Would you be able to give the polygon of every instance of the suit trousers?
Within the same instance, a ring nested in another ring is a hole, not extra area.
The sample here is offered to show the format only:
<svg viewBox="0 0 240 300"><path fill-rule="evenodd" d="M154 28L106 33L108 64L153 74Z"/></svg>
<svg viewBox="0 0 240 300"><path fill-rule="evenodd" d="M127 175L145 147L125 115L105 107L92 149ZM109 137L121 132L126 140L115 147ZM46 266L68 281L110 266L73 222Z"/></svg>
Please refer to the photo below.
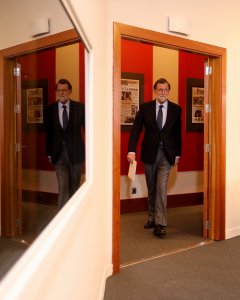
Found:
<svg viewBox="0 0 240 300"><path fill-rule="evenodd" d="M144 163L144 168L146 180L148 191L148 207L149 215L148 217L149 221L154 221L156 225L160 225L165 226L167 225L167 188L169 176L172 167L167 160L164 151L162 147L159 148L156 160L153 165L148 164Z"/></svg>
<svg viewBox="0 0 240 300"><path fill-rule="evenodd" d="M63 144L62 150L59 158L57 162L54 166L56 173L58 184L58 205L59 209L62 208L72 195L77 191L80 186L81 175L82 163L72 164L69 158L69 156L67 150L66 145Z"/></svg>

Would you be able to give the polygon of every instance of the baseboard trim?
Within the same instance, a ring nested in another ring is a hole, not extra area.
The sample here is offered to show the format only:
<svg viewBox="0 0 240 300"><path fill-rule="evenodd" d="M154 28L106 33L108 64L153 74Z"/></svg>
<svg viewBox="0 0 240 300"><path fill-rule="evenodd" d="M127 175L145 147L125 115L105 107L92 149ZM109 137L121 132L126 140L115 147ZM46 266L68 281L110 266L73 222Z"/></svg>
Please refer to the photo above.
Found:
<svg viewBox="0 0 240 300"><path fill-rule="evenodd" d="M174 195L168 195L168 203L167 207L170 208L188 206L199 205L203 204L203 193L201 192L199 193L180 194ZM124 199L120 201L120 209L121 213L137 212L142 211L146 211L148 210L147 199L145 196L144 198Z"/></svg>
<svg viewBox="0 0 240 300"><path fill-rule="evenodd" d="M41 204L54 205L54 206L57 205L58 201L58 194L54 193L44 192L38 191L22 190L22 200L25 202L32 202Z"/></svg>
<svg viewBox="0 0 240 300"><path fill-rule="evenodd" d="M225 233L226 237L224 238L228 239L236 237L240 235L240 226L236 226L238 227L234 227L226 230L226 235Z"/></svg>
<svg viewBox="0 0 240 300"><path fill-rule="evenodd" d="M168 195L168 208L180 207L187 206L199 205L203 204L203 193L190 193L188 194L184 194ZM55 193L36 191L22 190L22 198L24 202L31 202L50 205L57 205L58 199L58 195ZM120 201L120 212L123 213L146 211L148 210L147 199L146 197L142 198L138 198L124 199Z"/></svg>

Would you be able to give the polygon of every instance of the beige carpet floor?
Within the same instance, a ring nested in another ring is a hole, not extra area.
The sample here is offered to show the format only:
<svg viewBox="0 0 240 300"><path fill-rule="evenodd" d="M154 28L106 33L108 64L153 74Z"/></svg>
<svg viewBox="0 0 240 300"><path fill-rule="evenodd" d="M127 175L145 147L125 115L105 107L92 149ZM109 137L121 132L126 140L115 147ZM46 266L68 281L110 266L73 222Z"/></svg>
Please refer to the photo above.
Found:
<svg viewBox="0 0 240 300"><path fill-rule="evenodd" d="M174 208L168 209L168 220L167 233L164 239L159 238L153 235L153 229L144 229L143 226L147 220L147 212L142 212L122 214L121 217L120 242L120 261L121 267L125 266L129 264L144 260L184 248L190 247L206 241L202 236L203 220L203 208L202 205Z"/></svg>
<svg viewBox="0 0 240 300"><path fill-rule="evenodd" d="M240 250L240 237L236 237L231 239L219 242L213 242L209 244L157 258L123 268L119 274L109 277L106 283L104 300L240 300Z"/></svg>

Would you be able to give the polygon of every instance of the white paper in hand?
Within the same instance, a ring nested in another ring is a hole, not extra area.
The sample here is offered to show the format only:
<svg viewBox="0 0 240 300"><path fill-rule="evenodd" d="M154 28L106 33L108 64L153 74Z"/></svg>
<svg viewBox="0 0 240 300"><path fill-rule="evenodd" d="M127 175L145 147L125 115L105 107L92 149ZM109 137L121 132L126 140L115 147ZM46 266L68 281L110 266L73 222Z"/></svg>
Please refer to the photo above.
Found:
<svg viewBox="0 0 240 300"><path fill-rule="evenodd" d="M137 161L134 160L133 162L129 164L129 166L128 177L133 181L134 181L135 175L136 173Z"/></svg>

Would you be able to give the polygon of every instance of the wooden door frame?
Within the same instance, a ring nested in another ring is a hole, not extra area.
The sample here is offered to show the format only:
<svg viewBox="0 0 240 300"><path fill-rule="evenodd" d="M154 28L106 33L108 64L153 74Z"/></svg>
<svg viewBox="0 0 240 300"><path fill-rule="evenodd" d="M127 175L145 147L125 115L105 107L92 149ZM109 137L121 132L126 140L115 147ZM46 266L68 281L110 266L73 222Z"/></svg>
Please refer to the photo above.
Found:
<svg viewBox="0 0 240 300"><path fill-rule="evenodd" d="M18 235L17 226L17 184L16 179L17 165L14 147L14 139L15 139L13 126L14 120L14 101L10 101L14 92L13 90L11 95L11 87L9 86L10 70L10 66L13 59L21 55L27 54L41 50L53 47L70 44L80 41L80 36L74 28L66 31L25 43L8 48L0 51L0 129L0 147L1 169L0 177L1 185L1 236L8 237L13 237Z"/></svg>
<svg viewBox="0 0 240 300"><path fill-rule="evenodd" d="M208 194L209 203L211 210L210 220L211 224L210 238L216 240L221 240L225 239L225 175L226 171L225 162L226 153L225 148L225 134L226 130L225 119L226 111L225 107L226 87L226 49L219 47L182 38L145 29L118 23L114 23L114 44L113 55L114 59L113 66L113 151L113 211L112 252L113 274L120 272L120 131L120 90L121 68L121 38L128 38L134 40L148 43L172 49L188 51L205 55L213 58L217 71L212 74L209 80L215 84L217 89L213 89L212 94L215 105L214 104L215 111L212 111L213 117L213 121L217 119L218 123L212 122L209 129L214 143L215 154L211 156L212 163L208 171L210 184L204 190L204 195Z"/></svg>

